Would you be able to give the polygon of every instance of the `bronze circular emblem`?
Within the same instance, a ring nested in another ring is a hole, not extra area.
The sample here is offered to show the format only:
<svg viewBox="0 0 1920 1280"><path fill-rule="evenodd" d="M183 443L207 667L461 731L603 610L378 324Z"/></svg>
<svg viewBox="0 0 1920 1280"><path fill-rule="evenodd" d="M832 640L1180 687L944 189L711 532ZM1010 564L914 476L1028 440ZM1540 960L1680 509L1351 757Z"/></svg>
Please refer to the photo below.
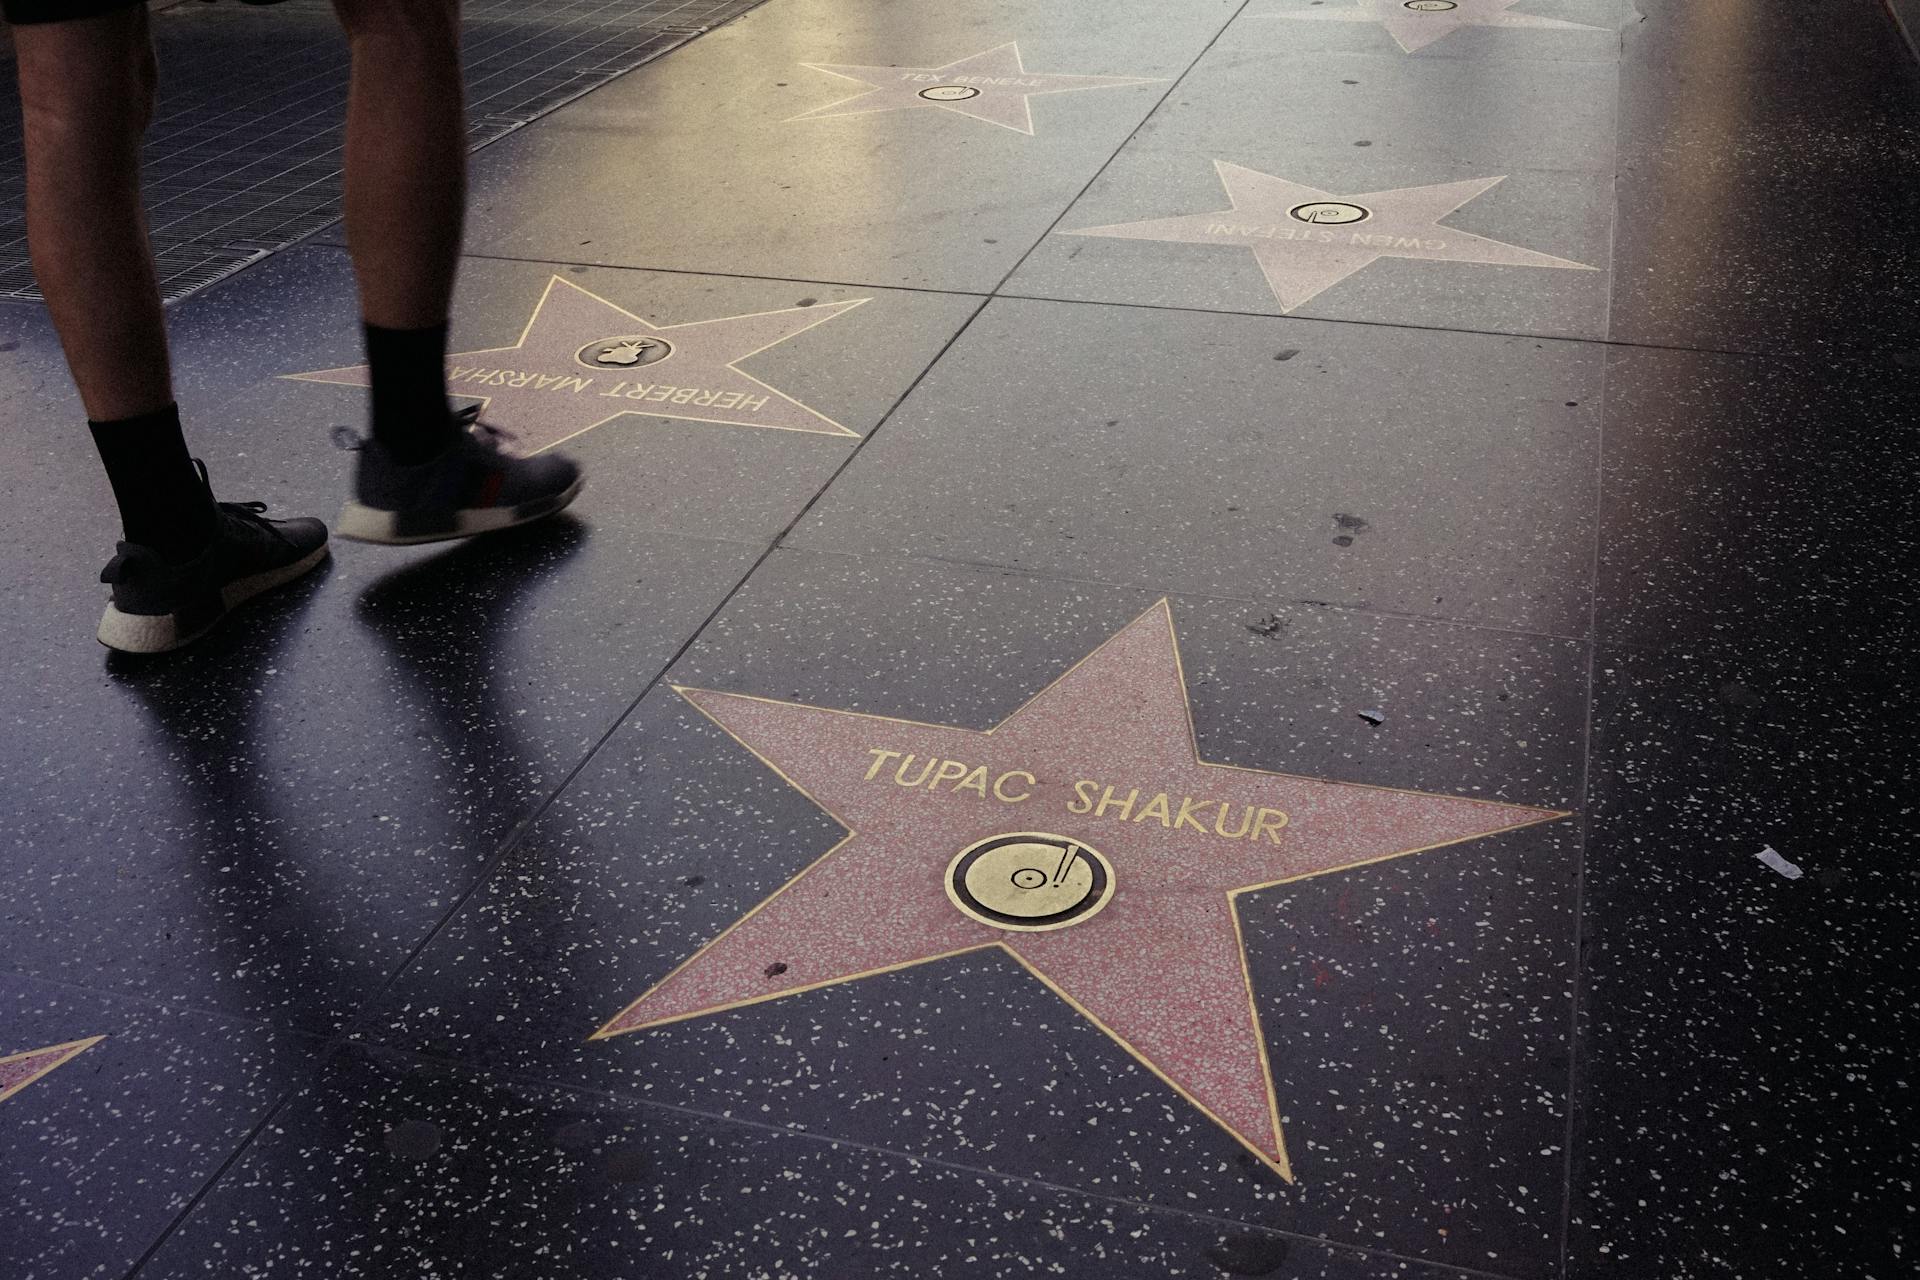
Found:
<svg viewBox="0 0 1920 1280"><path fill-rule="evenodd" d="M1454 9L1458 7L1455 0L1405 0L1404 7L1417 12L1442 12Z"/></svg>
<svg viewBox="0 0 1920 1280"><path fill-rule="evenodd" d="M946 892L958 911L979 923L1010 931L1045 931L1067 927L1092 917L1107 905L1114 891L1114 872L1104 856L1084 843L1049 833L1021 832L990 837L965 847L950 863L946 877Z"/></svg>
<svg viewBox="0 0 1920 1280"><path fill-rule="evenodd" d="M1315 224L1335 225L1356 223L1367 220L1372 215L1369 209L1352 203L1337 201L1316 201L1298 205L1289 210L1290 216L1298 221Z"/></svg>
<svg viewBox="0 0 1920 1280"><path fill-rule="evenodd" d="M673 352L673 345L663 338L649 335L625 335L596 340L580 348L576 354L576 362L591 369L631 368L657 363L668 358Z"/></svg>
<svg viewBox="0 0 1920 1280"><path fill-rule="evenodd" d="M979 96L980 90L972 86L954 85L937 85L920 91L918 95L924 99L937 102L948 102L964 100Z"/></svg>

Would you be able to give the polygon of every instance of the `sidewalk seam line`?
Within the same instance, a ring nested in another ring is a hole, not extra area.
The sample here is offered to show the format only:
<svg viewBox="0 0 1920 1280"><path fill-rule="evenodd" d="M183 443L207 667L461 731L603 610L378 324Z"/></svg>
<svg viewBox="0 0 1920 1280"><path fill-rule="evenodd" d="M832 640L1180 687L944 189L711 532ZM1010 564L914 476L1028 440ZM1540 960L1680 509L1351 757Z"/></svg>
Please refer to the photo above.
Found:
<svg viewBox="0 0 1920 1280"><path fill-rule="evenodd" d="M847 1149L926 1166L1104 1204L1119 1205L1142 1212L1214 1224L1227 1229L1279 1236L1318 1247L1387 1259L1476 1280L1518 1280L1511 1275L1425 1259L1322 1236L1259 1224L1241 1219L1092 1190L1046 1178L981 1167L943 1157L918 1154L874 1142L641 1097L606 1088L558 1082L527 1072L512 1070L496 1071L430 1052L366 1040L355 1042L364 1052L389 1055L483 1081L502 1082L579 1097L600 1099L630 1108L653 1110L782 1138Z"/></svg>

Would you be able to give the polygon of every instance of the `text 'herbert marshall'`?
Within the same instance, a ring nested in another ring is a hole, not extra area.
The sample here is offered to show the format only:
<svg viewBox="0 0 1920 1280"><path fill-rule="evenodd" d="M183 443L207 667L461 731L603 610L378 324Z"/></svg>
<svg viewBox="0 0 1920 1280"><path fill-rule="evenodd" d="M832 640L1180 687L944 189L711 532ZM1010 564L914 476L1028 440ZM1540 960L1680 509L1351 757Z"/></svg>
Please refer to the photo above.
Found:
<svg viewBox="0 0 1920 1280"><path fill-rule="evenodd" d="M608 398L757 412L769 405L769 397L742 392L622 380L595 394ZM453 365L448 368L449 384L458 384L570 393L576 395L589 392L596 381L591 377L545 374L516 370Z"/></svg>

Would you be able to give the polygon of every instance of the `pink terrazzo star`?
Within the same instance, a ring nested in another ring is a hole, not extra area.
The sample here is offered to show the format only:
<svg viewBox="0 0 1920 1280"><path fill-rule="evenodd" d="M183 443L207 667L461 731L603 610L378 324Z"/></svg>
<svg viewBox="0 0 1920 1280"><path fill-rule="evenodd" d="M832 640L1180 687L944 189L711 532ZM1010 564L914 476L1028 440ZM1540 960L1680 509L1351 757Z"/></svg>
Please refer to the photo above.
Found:
<svg viewBox="0 0 1920 1280"><path fill-rule="evenodd" d="M103 1035L90 1038L23 1052L0 1058L0 1101L4 1101L104 1039Z"/></svg>
<svg viewBox="0 0 1920 1280"><path fill-rule="evenodd" d="M553 276L515 345L456 353L448 357L448 390L453 397L480 400L488 423L512 435L518 453L536 453L619 418L635 415L859 438L857 434L735 367L739 362L861 305L865 299L658 326L558 276ZM366 365L286 375L288 379L362 387L370 385Z"/></svg>
<svg viewBox="0 0 1920 1280"><path fill-rule="evenodd" d="M713 691L680 689L682 696L848 828L847 838L595 1033L600 1039L988 947L1000 946L1279 1172L1291 1178L1233 901L1243 891L1334 872L1565 816L1542 809L1208 764L1197 757L1169 606L1162 601L992 730L952 728ZM949 889L956 854L992 836L1045 832L1098 851L1112 868L1111 898L1098 910L1046 932L1010 932L963 913Z"/></svg>

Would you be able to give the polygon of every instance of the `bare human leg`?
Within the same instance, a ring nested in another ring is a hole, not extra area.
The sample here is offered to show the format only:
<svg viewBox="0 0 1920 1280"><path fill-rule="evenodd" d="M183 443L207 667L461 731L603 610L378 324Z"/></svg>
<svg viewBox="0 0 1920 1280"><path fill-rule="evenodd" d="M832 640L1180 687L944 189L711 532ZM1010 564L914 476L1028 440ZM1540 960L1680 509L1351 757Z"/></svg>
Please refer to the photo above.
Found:
<svg viewBox="0 0 1920 1280"><path fill-rule="evenodd" d="M371 386L372 435L396 461L415 466L446 450L458 436L447 406L444 372L448 310L460 251L465 199L464 95L459 57L457 0L334 0L353 55L346 147L345 221L361 299Z"/></svg>
<svg viewBox="0 0 1920 1280"><path fill-rule="evenodd" d="M14 28L24 123L30 256L117 500L126 537L173 562L190 558L206 546L216 528L213 504L191 464L174 405L165 326L139 191L140 140L152 112L155 72L146 8L138 3L80 19L25 23Z"/></svg>
<svg viewBox="0 0 1920 1280"><path fill-rule="evenodd" d="M32 262L88 415L97 420L124 419L163 408L173 401L163 317L140 199L139 144L152 110L155 72L143 5L85 19L19 26L15 29L27 159L28 227Z"/></svg>
<svg viewBox="0 0 1920 1280"><path fill-rule="evenodd" d="M458 45L458 0L335 0L335 7L348 36L353 60L347 127L345 212L347 234L360 290L363 317L369 324L400 331L445 324L459 257L464 216L466 155L464 95Z"/></svg>

